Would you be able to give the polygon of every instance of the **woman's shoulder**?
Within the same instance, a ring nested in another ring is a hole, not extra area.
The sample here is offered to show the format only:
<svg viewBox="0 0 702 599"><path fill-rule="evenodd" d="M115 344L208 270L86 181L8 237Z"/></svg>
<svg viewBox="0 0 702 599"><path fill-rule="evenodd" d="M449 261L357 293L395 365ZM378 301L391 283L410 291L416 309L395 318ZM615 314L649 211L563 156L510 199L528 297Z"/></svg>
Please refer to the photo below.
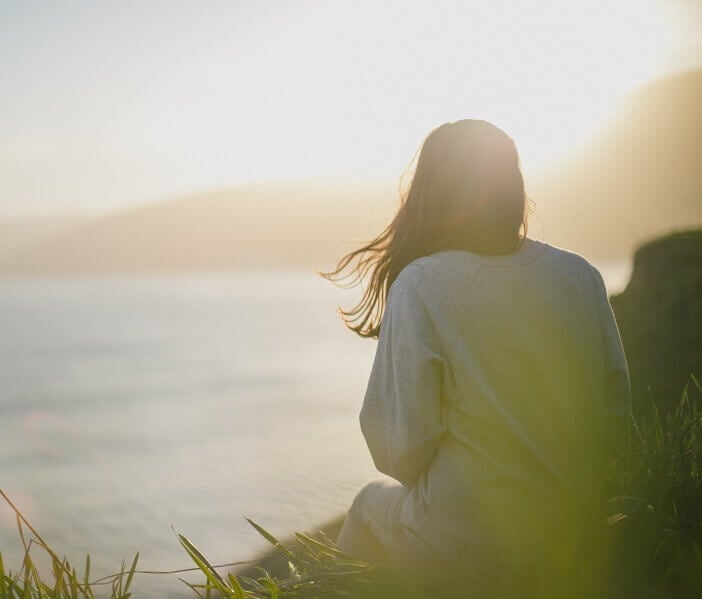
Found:
<svg viewBox="0 0 702 599"><path fill-rule="evenodd" d="M499 255L482 255L460 250L443 251L420 257L412 261L403 268L396 279L396 287L405 289L430 288L451 281L455 283L474 271L493 268L510 278L512 269L524 270L541 279L569 279L582 285L603 286L603 280L599 271L591 262L577 252L536 240L527 237L518 251L511 254Z"/></svg>
<svg viewBox="0 0 702 599"><path fill-rule="evenodd" d="M392 286L396 288L401 288L404 290L412 290L429 285L443 274L452 269L452 262L446 259L446 251L417 258L413 260L401 269Z"/></svg>
<svg viewBox="0 0 702 599"><path fill-rule="evenodd" d="M526 237L516 252L508 254L490 255L473 253L465 250L445 250L417 258L409 263L401 272L405 278L410 278L433 272L449 269L455 270L456 266L471 267L525 267L541 263L547 263L578 268L585 271L596 270L594 266L584 257L576 252Z"/></svg>
<svg viewBox="0 0 702 599"><path fill-rule="evenodd" d="M589 281L600 282L603 280L600 271L586 258L577 252L555 246L543 244L548 245L549 251L544 257L545 261L553 266L557 270L562 271L578 278L583 278Z"/></svg>

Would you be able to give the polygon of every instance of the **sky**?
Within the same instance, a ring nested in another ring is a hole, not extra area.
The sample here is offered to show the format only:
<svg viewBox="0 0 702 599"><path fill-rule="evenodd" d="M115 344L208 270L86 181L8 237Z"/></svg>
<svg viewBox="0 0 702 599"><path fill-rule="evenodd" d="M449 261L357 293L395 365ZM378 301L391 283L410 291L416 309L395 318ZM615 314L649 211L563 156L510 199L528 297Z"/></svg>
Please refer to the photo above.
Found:
<svg viewBox="0 0 702 599"><path fill-rule="evenodd" d="M310 179L358 180L398 179L427 132L443 122L463 118L485 118L504 128L517 142L526 172L548 168L594 133L633 87L668 74L702 65L702 3L697 0L563 0L431 2L302 0L198 1L0 1L0 220L89 212L102 213L171 196L253 182Z"/></svg>

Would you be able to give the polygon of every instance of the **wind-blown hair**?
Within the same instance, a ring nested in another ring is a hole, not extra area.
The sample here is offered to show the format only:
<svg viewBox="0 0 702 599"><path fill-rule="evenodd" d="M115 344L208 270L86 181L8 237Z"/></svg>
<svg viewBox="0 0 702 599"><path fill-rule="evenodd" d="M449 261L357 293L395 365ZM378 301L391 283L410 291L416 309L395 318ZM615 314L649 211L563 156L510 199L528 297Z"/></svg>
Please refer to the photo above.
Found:
<svg viewBox="0 0 702 599"><path fill-rule="evenodd" d="M462 250L480 254L510 254L521 246L527 232L527 202L517 150L513 140L500 129L486 121L466 119L441 125L428 135L421 146L410 185L400 196L400 206L392 221L376 238L341 258L334 271L319 274L341 286L348 287L360 284L370 272L370 279L359 303L349 311L340 310L346 325L360 336L377 338L390 287L402 269L415 259L445 250Z"/></svg>

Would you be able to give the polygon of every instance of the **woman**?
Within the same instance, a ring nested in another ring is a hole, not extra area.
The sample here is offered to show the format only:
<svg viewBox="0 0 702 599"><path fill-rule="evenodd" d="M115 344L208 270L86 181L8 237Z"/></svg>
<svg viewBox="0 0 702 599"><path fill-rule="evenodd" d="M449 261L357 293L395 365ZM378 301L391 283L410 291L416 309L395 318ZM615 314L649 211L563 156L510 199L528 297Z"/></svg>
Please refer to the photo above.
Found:
<svg viewBox="0 0 702 599"><path fill-rule="evenodd" d="M392 222L375 240L345 256L327 277L336 281L352 274L356 283L371 275L359 305L344 314L347 326L361 336L378 338L378 346L360 416L361 427L377 469L395 480L368 484L355 498L337 542L343 551L360 558L416 568L452 564L478 572L549 559L548 569L556 572L556 561L566 563L600 495L603 464L630 411L627 366L600 272L580 256L527 238L526 197L515 144L500 128L479 119L444 124L431 132L421 147L412 181Z"/></svg>

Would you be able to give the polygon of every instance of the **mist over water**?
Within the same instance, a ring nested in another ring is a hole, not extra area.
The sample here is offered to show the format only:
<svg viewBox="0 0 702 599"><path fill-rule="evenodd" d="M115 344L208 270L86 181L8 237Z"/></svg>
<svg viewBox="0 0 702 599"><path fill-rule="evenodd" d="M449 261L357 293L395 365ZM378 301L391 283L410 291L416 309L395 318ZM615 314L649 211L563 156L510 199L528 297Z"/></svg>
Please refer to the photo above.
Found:
<svg viewBox="0 0 702 599"><path fill-rule="evenodd" d="M351 307L357 294L339 290L310 271L286 270L201 276L7 281L0 284L0 484L50 544L79 564L89 551L96 576L112 573L139 550L141 569L169 569L190 566L170 527L188 536L216 563L247 559L266 545L242 518L249 516L278 535L313 527L345 510L361 485L376 476L359 429L357 417L375 349L375 342L358 338L343 327L334 307ZM19 545L13 513L0 504L0 549L7 565L19 565ZM628 277L628 263L598 263L611 291L621 290ZM139 591L187 590L176 578L151 577L137 580Z"/></svg>

